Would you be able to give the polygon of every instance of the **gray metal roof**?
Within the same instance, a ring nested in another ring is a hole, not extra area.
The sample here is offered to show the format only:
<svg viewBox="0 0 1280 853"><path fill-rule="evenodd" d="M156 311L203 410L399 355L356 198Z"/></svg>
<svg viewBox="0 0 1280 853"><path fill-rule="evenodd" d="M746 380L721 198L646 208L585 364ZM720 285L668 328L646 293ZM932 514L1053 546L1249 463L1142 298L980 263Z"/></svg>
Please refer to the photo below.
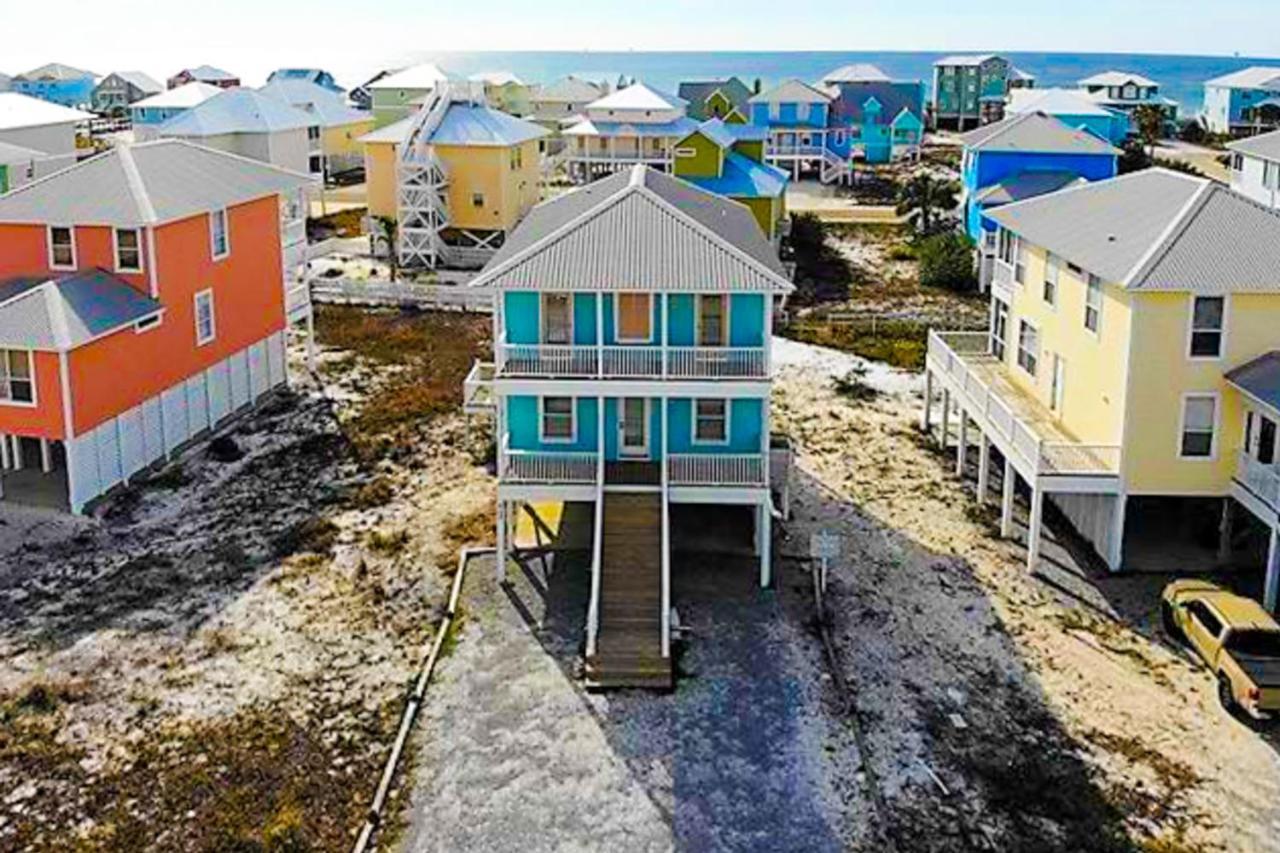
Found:
<svg viewBox="0 0 1280 853"><path fill-rule="evenodd" d="M1121 152L1102 139L1085 131L1071 128L1055 117L1036 111L1018 114L965 133L960 138L965 147L975 151L1039 153L1107 154L1118 156Z"/></svg>
<svg viewBox="0 0 1280 853"><path fill-rule="evenodd" d="M159 224L311 185L312 178L261 162L177 140L160 140L131 146L121 146L23 186L0 197L0 222L43 224L50 222L131 227Z"/></svg>
<svg viewBox="0 0 1280 853"><path fill-rule="evenodd" d="M1248 88L1267 89L1280 87L1280 67L1253 66L1206 81L1205 86L1213 86L1235 88Z"/></svg>
<svg viewBox="0 0 1280 853"><path fill-rule="evenodd" d="M1280 130L1227 143L1227 149L1247 155L1280 162Z"/></svg>
<svg viewBox="0 0 1280 853"><path fill-rule="evenodd" d="M1135 290L1210 293L1280 291L1280 213L1270 211L1214 182L1158 168L1142 171L997 208L986 214L1000 225L1105 279Z"/></svg>
<svg viewBox="0 0 1280 853"><path fill-rule="evenodd" d="M471 286L489 286L501 289L560 289L669 291L746 290L788 293L792 288L775 253L748 208L660 172L638 166L539 205L532 210Z"/></svg>
<svg viewBox="0 0 1280 853"><path fill-rule="evenodd" d="M1228 372L1225 377L1230 382L1243 390L1251 396L1275 410L1280 412L1280 351L1272 351Z"/></svg>
<svg viewBox="0 0 1280 853"><path fill-rule="evenodd" d="M332 90L307 79L286 77L278 77L257 90L262 94L314 116L314 122L326 129L372 120L371 113L358 110L348 105L344 96Z"/></svg>
<svg viewBox="0 0 1280 853"><path fill-rule="evenodd" d="M165 86L141 71L118 71L106 76L110 77L113 75L137 88L147 95L156 94L165 90Z"/></svg>
<svg viewBox="0 0 1280 853"><path fill-rule="evenodd" d="M322 124L320 119L277 98L246 88L228 89L169 119L156 128L156 132L163 136L200 137L242 133L271 133L301 129Z"/></svg>
<svg viewBox="0 0 1280 853"><path fill-rule="evenodd" d="M0 346L42 350L68 350L163 311L162 304L137 290L126 282L102 270L88 270L53 279L25 278L0 281Z"/></svg>
<svg viewBox="0 0 1280 853"><path fill-rule="evenodd" d="M975 198L979 203L989 206L997 206L1024 200L1060 190L1082 179L1075 173L1067 171L1022 171L1008 176L997 183L983 189L976 194Z"/></svg>

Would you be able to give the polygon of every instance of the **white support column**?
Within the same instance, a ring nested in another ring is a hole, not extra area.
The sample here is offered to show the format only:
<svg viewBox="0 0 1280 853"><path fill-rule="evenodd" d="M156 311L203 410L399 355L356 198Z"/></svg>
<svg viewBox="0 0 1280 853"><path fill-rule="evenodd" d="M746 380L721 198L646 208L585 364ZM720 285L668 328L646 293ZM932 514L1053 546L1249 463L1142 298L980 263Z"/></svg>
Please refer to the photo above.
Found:
<svg viewBox="0 0 1280 853"><path fill-rule="evenodd" d="M979 440L979 465L977 481L977 502L980 507L986 506L989 496L990 462L990 441L986 433L981 433Z"/></svg>
<svg viewBox="0 0 1280 853"><path fill-rule="evenodd" d="M0 432L0 470L9 470L11 466L9 436L5 433Z"/></svg>
<svg viewBox="0 0 1280 853"><path fill-rule="evenodd" d="M51 456L50 443L47 438L40 438L41 469L43 473L47 474L52 472L52 460Z"/></svg>
<svg viewBox="0 0 1280 853"><path fill-rule="evenodd" d="M13 470L22 470L24 466L21 437L17 435L11 435L12 455L12 466Z"/></svg>
<svg viewBox="0 0 1280 853"><path fill-rule="evenodd" d="M1007 456L1004 461L1004 467L1002 489L1002 505L1000 535L1004 540L1012 537L1013 525L1013 515L1017 472Z"/></svg>
<svg viewBox="0 0 1280 853"><path fill-rule="evenodd" d="M944 450L947 448L949 440L951 398L949 390L944 388L943 393L940 446Z"/></svg>
<svg viewBox="0 0 1280 853"><path fill-rule="evenodd" d="M922 429L926 437L930 435L932 424L933 390L933 376L932 372L926 368L925 374L924 401L922 419Z"/></svg>
<svg viewBox="0 0 1280 853"><path fill-rule="evenodd" d="M967 413L962 406L958 406L957 410L959 422L959 430L956 457L956 476L963 480L968 449L968 423L969 419Z"/></svg>
<svg viewBox="0 0 1280 853"><path fill-rule="evenodd" d="M1264 606L1270 612L1275 613L1280 595L1280 520L1272 525L1271 531L1266 574L1264 588Z"/></svg>
<svg viewBox="0 0 1280 853"><path fill-rule="evenodd" d="M1119 571L1123 564L1123 553L1128 495L1122 492L1114 497L1114 502L1107 558L1108 568L1113 572Z"/></svg>
<svg viewBox="0 0 1280 853"><path fill-rule="evenodd" d="M772 516L767 502L758 506L758 531L760 570L760 584L763 589L771 586L771 528Z"/></svg>
<svg viewBox="0 0 1280 853"><path fill-rule="evenodd" d="M597 376L603 376L603 352L604 330L604 311L603 307L604 291L600 291L595 294L596 308L596 326ZM603 405L602 397L599 404Z"/></svg>
<svg viewBox="0 0 1280 853"><path fill-rule="evenodd" d="M1032 490L1027 549L1028 571L1034 571L1039 561L1042 535L1044 488L1035 483L1031 483Z"/></svg>
<svg viewBox="0 0 1280 853"><path fill-rule="evenodd" d="M505 582L506 578L507 542L506 501L499 499L497 506L497 518L496 522L497 528L496 571L497 580L500 584Z"/></svg>

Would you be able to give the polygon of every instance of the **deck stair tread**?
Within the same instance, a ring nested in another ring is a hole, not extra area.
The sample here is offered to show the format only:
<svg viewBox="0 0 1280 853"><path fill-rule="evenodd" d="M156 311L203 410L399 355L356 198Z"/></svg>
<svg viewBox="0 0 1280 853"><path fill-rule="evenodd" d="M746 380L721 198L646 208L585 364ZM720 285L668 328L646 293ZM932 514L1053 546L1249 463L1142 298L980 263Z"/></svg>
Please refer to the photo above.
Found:
<svg viewBox="0 0 1280 853"><path fill-rule="evenodd" d="M586 661L587 684L595 688L630 687L670 688L672 684L672 662L661 654L662 494L653 492L606 492L603 501L603 529L601 577L599 604L600 625L595 654Z"/></svg>

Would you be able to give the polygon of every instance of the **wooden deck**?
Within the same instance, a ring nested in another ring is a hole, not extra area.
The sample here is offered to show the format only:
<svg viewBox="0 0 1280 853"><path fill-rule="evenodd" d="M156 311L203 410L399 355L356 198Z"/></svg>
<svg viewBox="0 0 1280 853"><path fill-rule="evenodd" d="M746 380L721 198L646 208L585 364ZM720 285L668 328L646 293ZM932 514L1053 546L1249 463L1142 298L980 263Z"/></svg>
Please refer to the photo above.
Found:
<svg viewBox="0 0 1280 853"><path fill-rule="evenodd" d="M1047 442L1075 444L1082 440L1064 428L1051 410L1010 378L1010 368L992 357L965 355L963 360L973 373L996 394L1011 410L1013 414L1025 423ZM1045 363L1038 366L1038 371L1052 369L1050 364Z"/></svg>
<svg viewBox="0 0 1280 853"><path fill-rule="evenodd" d="M649 486L656 487L661 485L661 469L659 463L646 461L611 461L606 463L605 470L605 485L634 486Z"/></svg>

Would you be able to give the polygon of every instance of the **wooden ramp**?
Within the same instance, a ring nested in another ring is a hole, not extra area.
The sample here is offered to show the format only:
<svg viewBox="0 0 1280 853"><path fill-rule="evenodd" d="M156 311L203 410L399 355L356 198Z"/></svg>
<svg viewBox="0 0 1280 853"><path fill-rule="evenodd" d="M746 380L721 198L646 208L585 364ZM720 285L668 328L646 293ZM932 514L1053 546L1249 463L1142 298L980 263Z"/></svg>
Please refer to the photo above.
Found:
<svg viewBox="0 0 1280 853"><path fill-rule="evenodd" d="M600 594L600 625L595 654L586 661L587 687L592 688L639 687L669 689L673 686L671 659L663 657L661 637L662 567L662 495L658 492L639 493L605 493L603 503L603 533Z"/></svg>

